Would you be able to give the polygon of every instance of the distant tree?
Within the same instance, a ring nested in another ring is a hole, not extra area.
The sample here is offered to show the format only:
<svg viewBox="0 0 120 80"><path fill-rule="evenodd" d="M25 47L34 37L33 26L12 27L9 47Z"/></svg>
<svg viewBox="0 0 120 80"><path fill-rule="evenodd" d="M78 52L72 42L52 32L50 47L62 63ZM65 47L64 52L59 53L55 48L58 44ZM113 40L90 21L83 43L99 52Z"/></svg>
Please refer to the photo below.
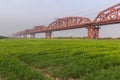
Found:
<svg viewBox="0 0 120 80"><path fill-rule="evenodd" d="M1 36L0 35L0 39L4 39L9 37Z"/></svg>

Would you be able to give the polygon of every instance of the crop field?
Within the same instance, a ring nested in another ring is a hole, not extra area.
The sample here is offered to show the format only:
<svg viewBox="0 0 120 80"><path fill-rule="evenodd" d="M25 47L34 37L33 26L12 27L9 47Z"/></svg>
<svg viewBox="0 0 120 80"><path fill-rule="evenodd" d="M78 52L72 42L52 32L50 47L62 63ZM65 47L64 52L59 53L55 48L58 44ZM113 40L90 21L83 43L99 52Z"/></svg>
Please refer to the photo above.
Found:
<svg viewBox="0 0 120 80"><path fill-rule="evenodd" d="M78 39L1 39L0 42L0 80L120 80L120 40L96 40Z"/></svg>

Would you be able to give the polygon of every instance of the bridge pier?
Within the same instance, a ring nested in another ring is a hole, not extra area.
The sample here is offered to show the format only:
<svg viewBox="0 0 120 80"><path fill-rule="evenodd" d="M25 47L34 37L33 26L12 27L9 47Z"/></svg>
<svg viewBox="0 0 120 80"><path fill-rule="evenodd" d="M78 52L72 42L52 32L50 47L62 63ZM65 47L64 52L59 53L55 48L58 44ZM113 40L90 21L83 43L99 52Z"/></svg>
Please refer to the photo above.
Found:
<svg viewBox="0 0 120 80"><path fill-rule="evenodd" d="M32 35L31 33L31 38L35 38L35 33L33 33Z"/></svg>
<svg viewBox="0 0 120 80"><path fill-rule="evenodd" d="M99 31L100 27L95 27L94 30L94 39L98 39L99 37Z"/></svg>
<svg viewBox="0 0 120 80"><path fill-rule="evenodd" d="M52 36L52 32L50 30L49 32L45 32L45 38L51 38Z"/></svg>
<svg viewBox="0 0 120 80"><path fill-rule="evenodd" d="M89 39L93 39L94 37L94 26L89 26L87 27L88 31L88 37Z"/></svg>
<svg viewBox="0 0 120 80"><path fill-rule="evenodd" d="M27 38L27 35L25 34L23 34L23 38Z"/></svg>
<svg viewBox="0 0 120 80"><path fill-rule="evenodd" d="M22 38L22 35L18 35L18 38Z"/></svg>

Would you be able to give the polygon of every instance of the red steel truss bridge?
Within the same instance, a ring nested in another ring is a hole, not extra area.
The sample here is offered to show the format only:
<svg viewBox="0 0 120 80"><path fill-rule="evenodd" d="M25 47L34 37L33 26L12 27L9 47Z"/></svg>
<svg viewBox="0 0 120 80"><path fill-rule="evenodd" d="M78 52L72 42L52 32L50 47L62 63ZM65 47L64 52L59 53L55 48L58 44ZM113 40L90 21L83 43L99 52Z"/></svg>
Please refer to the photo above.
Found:
<svg viewBox="0 0 120 80"><path fill-rule="evenodd" d="M21 36L19 37L23 36L25 38L28 36L26 35L31 35L31 38L35 38L35 34L40 33L45 33L45 38L51 38L52 36L52 32L56 31L65 30L71 29L82 28L86 28L88 31L88 38L92 39L96 39L99 38L99 32L100 26L105 25L116 24L120 23L120 3L118 4L117 4L100 12L94 20L95 21L91 21L89 18L81 17L67 17L58 19L47 26L42 25L40 26L36 26L32 29L27 29L23 31L18 32L13 35L17 36Z"/></svg>

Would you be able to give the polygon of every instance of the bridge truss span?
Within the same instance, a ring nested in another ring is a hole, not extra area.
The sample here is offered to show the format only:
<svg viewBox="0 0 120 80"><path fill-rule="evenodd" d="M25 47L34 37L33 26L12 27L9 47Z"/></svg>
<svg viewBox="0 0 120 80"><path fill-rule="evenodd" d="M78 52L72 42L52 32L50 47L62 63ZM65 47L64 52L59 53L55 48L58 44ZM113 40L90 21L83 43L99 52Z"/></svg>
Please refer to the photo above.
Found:
<svg viewBox="0 0 120 80"><path fill-rule="evenodd" d="M47 27L48 31L50 30L51 31L64 30L68 29L81 28L88 26L92 21L88 18L78 17L64 17L66 18L62 18L58 19L49 25L48 24L48 29Z"/></svg>
<svg viewBox="0 0 120 80"><path fill-rule="evenodd" d="M111 24L115 24L120 23L120 3L118 4L113 6L100 12L97 16L94 21L94 24L98 26Z"/></svg>
<svg viewBox="0 0 120 80"><path fill-rule="evenodd" d="M47 27L43 25L39 26L35 26L32 30L33 33L38 33L45 32L47 29Z"/></svg>
<svg viewBox="0 0 120 80"><path fill-rule="evenodd" d="M45 38L51 38L52 36L52 32L57 31L71 29L81 28L85 28L88 29L88 38L92 39L95 38L99 38L99 31L100 27L99 26L112 24L116 24L120 23L120 3L117 4L102 11L98 14L94 20L95 21L92 21L88 18L80 17L74 16L76 17L70 17L60 18L56 20L47 26L42 25L40 26L36 26L32 29L28 29L23 31L21 31L15 34L15 35L19 36L23 35L25 38L27 34L30 34L31 36L31 38L35 38L35 34L38 33L45 33Z"/></svg>

